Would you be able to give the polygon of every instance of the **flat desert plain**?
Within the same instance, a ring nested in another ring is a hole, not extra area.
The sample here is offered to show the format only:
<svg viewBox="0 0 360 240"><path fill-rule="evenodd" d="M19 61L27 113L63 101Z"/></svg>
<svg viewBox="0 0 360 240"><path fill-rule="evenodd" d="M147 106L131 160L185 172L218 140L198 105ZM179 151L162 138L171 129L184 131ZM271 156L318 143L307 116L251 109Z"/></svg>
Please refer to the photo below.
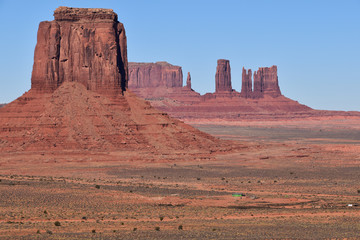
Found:
<svg viewBox="0 0 360 240"><path fill-rule="evenodd" d="M203 154L192 152L176 152L158 155L145 152L128 152L80 153L72 151L33 153L0 153L0 239L356 239L360 238L360 126L358 121L333 121L271 122L218 125L193 125L199 129L238 145L233 151Z"/></svg>

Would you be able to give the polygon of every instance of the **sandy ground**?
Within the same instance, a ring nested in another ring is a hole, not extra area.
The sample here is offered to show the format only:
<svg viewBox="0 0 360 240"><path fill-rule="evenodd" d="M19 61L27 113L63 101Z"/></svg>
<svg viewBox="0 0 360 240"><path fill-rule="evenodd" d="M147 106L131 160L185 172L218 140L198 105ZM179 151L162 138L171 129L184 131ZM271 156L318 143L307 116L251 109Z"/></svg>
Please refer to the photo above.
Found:
<svg viewBox="0 0 360 240"><path fill-rule="evenodd" d="M229 126L221 125L195 125L200 129L219 137L238 141L239 147L233 151L201 155L195 153L177 152L166 155L154 155L147 152L130 152L78 153L71 151L60 153L45 152L0 154L0 239L7 239L285 239L360 239L360 132L356 123L334 128L332 123L314 124L282 124Z"/></svg>

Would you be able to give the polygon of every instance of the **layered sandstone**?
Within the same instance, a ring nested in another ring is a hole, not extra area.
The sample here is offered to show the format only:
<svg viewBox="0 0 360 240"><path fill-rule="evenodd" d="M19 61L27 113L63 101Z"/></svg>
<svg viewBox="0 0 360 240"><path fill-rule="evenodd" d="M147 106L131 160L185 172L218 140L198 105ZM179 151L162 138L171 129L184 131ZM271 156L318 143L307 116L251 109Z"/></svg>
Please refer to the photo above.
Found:
<svg viewBox="0 0 360 240"><path fill-rule="evenodd" d="M125 30L123 24L118 21L117 14L109 9L97 9L60 7L54 11L55 20L51 21L45 21L40 23L37 37L37 43L34 55L34 62L31 83L31 88L39 92L50 93L57 89L64 82L81 82L87 89L102 93L116 93L120 92L126 88L128 74L127 57L127 47Z"/></svg>
<svg viewBox="0 0 360 240"><path fill-rule="evenodd" d="M231 92L232 90L231 77L230 60L220 59L217 61L217 65L215 77L215 91L216 93L225 92Z"/></svg>
<svg viewBox="0 0 360 240"><path fill-rule="evenodd" d="M146 63L139 63L129 62L129 82L128 84L130 89L143 88L149 88L162 87L171 88L182 87L183 83L183 76L181 67L172 65L166 62Z"/></svg>
<svg viewBox="0 0 360 240"><path fill-rule="evenodd" d="M54 12L55 20L50 22L42 22L39 27L38 42L36 46L32 78L32 88L22 96L0 109L0 149L1 153L10 152L28 151L35 152L52 152L59 151L63 154L70 151L74 152L95 151L104 154L108 151L128 151L132 153L144 152L154 154L160 153L165 154L177 152L184 154L192 152L203 154L207 154L225 146L221 141L192 127L181 122L154 108L147 102L137 97L126 89L128 64L126 54L126 37L123 25L117 21L117 16L112 10L100 9L83 9L60 7ZM162 72L163 80L175 80L168 86L182 86L181 68L177 70L166 70ZM162 67L169 64L159 63Z"/></svg>
<svg viewBox="0 0 360 240"><path fill-rule="evenodd" d="M252 72L250 68L247 72L243 66L242 73L242 84L241 93L241 97L248 98L252 97L253 96L252 85Z"/></svg>
<svg viewBox="0 0 360 240"><path fill-rule="evenodd" d="M277 70L277 66L273 66L271 67L263 67L254 72L254 85L253 94L254 98L259 98L265 96L263 95L268 95L274 97L282 96L281 95L281 93L278 82Z"/></svg>

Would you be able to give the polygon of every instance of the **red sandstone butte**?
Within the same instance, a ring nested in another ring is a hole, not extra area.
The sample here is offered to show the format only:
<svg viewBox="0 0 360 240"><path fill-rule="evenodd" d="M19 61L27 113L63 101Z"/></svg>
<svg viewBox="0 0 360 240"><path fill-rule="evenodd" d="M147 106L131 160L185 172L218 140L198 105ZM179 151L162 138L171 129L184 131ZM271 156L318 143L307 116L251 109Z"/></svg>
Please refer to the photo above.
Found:
<svg viewBox="0 0 360 240"><path fill-rule="evenodd" d="M140 88L167 87L170 88L182 87L183 83L183 75L181 67L172 65L166 62L148 63L137 63L129 62L129 89Z"/></svg>
<svg viewBox="0 0 360 240"><path fill-rule="evenodd" d="M221 92L231 92L232 90L231 77L230 60L220 59L217 61L217 65L215 77L215 91L216 93Z"/></svg>
<svg viewBox="0 0 360 240"><path fill-rule="evenodd" d="M110 9L99 9L77 8L60 7L55 10L54 14L55 20L51 21L45 21L40 23L37 37L37 44L35 49L33 70L31 81L31 89L41 92L52 92L56 89L64 82L81 82L87 89L106 94L120 92L126 88L127 70L127 47L125 30L123 24L119 22L117 14Z"/></svg>
<svg viewBox="0 0 360 240"><path fill-rule="evenodd" d="M277 71L277 66L273 66L269 68L265 67L259 68L258 71L254 71L254 83L253 96L256 98L263 97L264 95L268 95L274 97L281 96L280 87L279 89Z"/></svg>
<svg viewBox="0 0 360 240"><path fill-rule="evenodd" d="M31 89L22 96L0 109L0 152L61 152L74 151L78 152L91 151L101 152L108 151L123 151L155 153L183 152L187 153L191 151L207 154L219 148L227 147L222 141L181 122L154 108L147 102L139 98L126 89L128 78L128 68L125 30L123 24L117 21L117 16L112 10L104 9L87 9L60 7L54 12L55 20L50 22L42 22L39 27L38 34L38 41L35 52ZM162 79L170 82L171 87L182 86L181 68L176 70L166 70L162 72Z"/></svg>

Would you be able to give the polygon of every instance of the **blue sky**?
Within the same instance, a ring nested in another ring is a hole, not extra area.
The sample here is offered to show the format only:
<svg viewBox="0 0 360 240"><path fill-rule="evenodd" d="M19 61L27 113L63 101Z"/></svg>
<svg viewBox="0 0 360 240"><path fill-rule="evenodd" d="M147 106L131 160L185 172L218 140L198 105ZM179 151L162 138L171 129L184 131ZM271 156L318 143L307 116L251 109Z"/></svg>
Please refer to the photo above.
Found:
<svg viewBox="0 0 360 240"><path fill-rule="evenodd" d="M167 61L172 64L182 66L185 78L187 71L191 72L193 88L200 93L213 92L215 87L214 79L217 59L229 59L232 71L232 85L237 91L241 91L241 72L243 67L255 70L259 67L277 65L280 87L284 95L316 109L343 110L360 110L360 0L331 1L311 0L294 1L284 0L221 0L183 0L179 1L163 0L104 0L100 1L86 0L66 1L56 0L30 1L0 0L0 28L2 32L0 39L0 103L14 100L30 88L32 65L38 25L40 21L53 20L53 11L59 6L111 8L118 14L120 20L125 26L128 39L128 61L146 62Z"/></svg>

